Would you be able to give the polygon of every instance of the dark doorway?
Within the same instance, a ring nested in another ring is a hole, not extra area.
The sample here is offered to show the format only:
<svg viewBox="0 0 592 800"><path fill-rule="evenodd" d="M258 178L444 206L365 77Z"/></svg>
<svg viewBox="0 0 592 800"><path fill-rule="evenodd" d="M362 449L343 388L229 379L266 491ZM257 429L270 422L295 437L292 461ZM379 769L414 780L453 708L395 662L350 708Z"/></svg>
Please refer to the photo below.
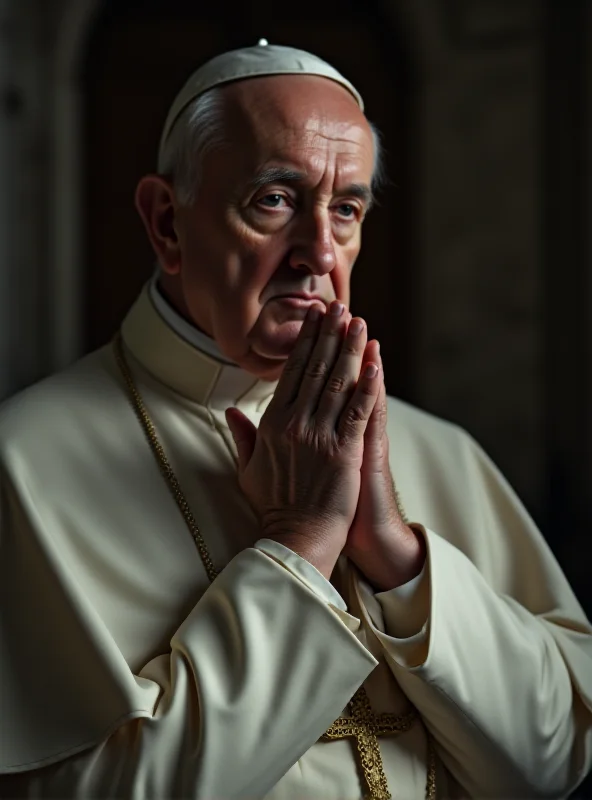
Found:
<svg viewBox="0 0 592 800"><path fill-rule="evenodd" d="M389 392L414 402L417 369L414 331L417 318L417 261L412 240L412 177L416 170L413 145L412 78L399 34L380 10L380 3L345 0L303 0L299 4L280 5L261 0L230 4L202 4L177 0L140 2L106 1L89 41L84 74L86 137L85 167L86 320L85 345L88 351L107 342L153 269L154 259L133 205L134 188L141 174L155 170L157 143L169 104L189 74L210 57L225 50L255 44L259 38L312 51L338 67L364 95L368 116L382 132L390 181L366 223L363 250L353 274L353 310L368 320L371 335L380 340L387 370Z"/></svg>

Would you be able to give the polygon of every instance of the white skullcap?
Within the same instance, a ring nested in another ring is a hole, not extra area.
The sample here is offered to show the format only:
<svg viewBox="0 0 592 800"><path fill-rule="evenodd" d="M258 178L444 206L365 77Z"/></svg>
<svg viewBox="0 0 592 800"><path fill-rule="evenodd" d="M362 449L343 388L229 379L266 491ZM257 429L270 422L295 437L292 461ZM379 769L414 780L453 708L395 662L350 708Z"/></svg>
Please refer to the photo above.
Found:
<svg viewBox="0 0 592 800"><path fill-rule="evenodd" d="M363 112L364 106L362 98L353 85L329 64L311 53L293 48L268 44L264 38L255 46L223 53L213 58L191 75L175 99L168 113L160 140L159 151L159 170L162 166L164 147L180 114L194 99L211 88L230 82L263 76L286 74L312 75L324 77L341 84L351 93Z"/></svg>

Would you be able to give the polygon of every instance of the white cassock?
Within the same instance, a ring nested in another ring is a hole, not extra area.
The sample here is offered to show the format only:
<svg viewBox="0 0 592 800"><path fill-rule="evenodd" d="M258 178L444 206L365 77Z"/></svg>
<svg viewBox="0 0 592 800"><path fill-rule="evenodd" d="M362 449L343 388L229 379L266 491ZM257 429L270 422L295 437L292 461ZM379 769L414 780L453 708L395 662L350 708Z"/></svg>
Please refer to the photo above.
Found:
<svg viewBox="0 0 592 800"><path fill-rule="evenodd" d="M424 527L429 553L424 572L407 586L375 594L345 558L339 561L333 586L293 551L260 538L256 520L237 484L235 450L223 413L235 404L257 424L275 388L193 346L179 325L165 321L146 288L123 324L124 347L133 375L220 575L210 584L193 540L150 451L109 345L9 401L0 414L1 495L0 582L2 593L0 700L0 796L104 798L267 798L271 800L358 800L366 793L353 740L318 741L363 682L374 712L405 713L415 706L421 717L407 733L378 739L391 795L402 800L425 797L428 730L436 747L438 798L520 798L564 796L582 779L590 764L592 745L592 640L590 627L551 552L502 476L466 432L390 397L388 410L392 468L407 516Z"/></svg>

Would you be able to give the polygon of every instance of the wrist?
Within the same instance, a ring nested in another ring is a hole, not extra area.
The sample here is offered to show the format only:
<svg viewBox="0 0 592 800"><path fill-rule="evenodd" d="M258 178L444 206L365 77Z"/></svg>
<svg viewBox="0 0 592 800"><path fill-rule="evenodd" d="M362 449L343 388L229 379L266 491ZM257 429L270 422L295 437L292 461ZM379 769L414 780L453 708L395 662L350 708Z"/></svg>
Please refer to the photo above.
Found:
<svg viewBox="0 0 592 800"><path fill-rule="evenodd" d="M382 546L376 545L371 549L360 551L347 549L347 554L350 559L358 568L375 591L388 591L403 585L419 575L425 564L427 553L426 543L422 534L417 532L409 526L405 526L405 531L393 536L384 537L388 545Z"/></svg>
<svg viewBox="0 0 592 800"><path fill-rule="evenodd" d="M345 538L342 544L338 542L328 542L324 536L315 537L309 533L305 534L292 531L265 531L263 536L286 547L311 564L329 581L345 542Z"/></svg>

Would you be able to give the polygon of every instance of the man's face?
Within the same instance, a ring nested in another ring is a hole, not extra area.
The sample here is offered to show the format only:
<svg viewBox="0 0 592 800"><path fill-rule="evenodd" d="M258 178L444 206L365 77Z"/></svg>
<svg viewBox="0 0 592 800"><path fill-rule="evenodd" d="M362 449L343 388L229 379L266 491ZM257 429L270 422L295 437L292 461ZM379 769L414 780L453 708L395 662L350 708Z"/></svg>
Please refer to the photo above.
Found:
<svg viewBox="0 0 592 800"><path fill-rule="evenodd" d="M370 203L374 154L372 132L357 104L343 87L326 79L309 76L274 76L239 82L225 88L226 143L204 158L196 203L188 208L176 208L174 226L178 237L180 257L178 278L185 313L196 325L215 339L224 354L247 370L266 379L277 379L291 350L313 297L328 305L334 298L349 304L350 273L360 249L362 221Z"/></svg>

